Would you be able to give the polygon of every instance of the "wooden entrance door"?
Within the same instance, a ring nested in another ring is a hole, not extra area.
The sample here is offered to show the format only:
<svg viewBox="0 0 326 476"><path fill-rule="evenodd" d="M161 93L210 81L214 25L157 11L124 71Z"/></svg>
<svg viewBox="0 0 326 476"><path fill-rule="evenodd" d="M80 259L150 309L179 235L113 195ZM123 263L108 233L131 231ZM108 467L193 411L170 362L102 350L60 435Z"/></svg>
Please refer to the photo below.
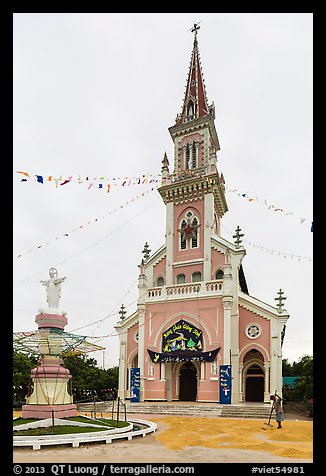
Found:
<svg viewBox="0 0 326 476"><path fill-rule="evenodd" d="M179 401L196 401L197 395L197 374L196 367L190 362L186 362L182 367L180 371L179 394Z"/></svg>
<svg viewBox="0 0 326 476"><path fill-rule="evenodd" d="M246 395L245 393L246 398L245 398L247 402L263 402L264 400L264 377L256 376L247 376L246 379Z"/></svg>

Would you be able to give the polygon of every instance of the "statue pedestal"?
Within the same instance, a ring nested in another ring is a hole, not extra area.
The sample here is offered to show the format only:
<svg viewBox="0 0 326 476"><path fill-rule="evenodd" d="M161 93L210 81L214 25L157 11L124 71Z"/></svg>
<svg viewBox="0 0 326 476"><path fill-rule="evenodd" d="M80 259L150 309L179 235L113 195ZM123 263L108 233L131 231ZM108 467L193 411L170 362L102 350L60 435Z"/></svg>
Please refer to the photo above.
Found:
<svg viewBox="0 0 326 476"><path fill-rule="evenodd" d="M77 408L76 404L52 405L37 405L33 404L31 405L27 404L22 406L22 418L34 418L39 419L52 418L52 416L55 418L73 417L77 415Z"/></svg>
<svg viewBox="0 0 326 476"><path fill-rule="evenodd" d="M47 358L41 359L40 365L33 369L31 373L31 378L34 384L32 393L27 399L27 404L22 407L22 414L23 418L48 418L52 416L59 418L66 416L77 416L77 407L73 402L73 396L69 395L67 388L68 381L71 377L69 370L62 366L58 357Z"/></svg>

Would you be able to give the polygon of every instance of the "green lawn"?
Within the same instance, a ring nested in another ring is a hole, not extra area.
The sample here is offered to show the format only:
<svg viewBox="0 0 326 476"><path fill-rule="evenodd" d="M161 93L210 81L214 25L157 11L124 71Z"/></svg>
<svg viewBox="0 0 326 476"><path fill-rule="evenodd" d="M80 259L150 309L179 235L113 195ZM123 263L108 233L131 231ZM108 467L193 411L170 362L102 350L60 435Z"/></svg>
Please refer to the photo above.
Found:
<svg viewBox="0 0 326 476"><path fill-rule="evenodd" d="M82 426L75 426L69 425L69 421L73 421L77 422L88 423L99 425L105 425L108 429L112 429L116 428L116 420L100 418L95 420L87 418L82 416L78 416L74 417L63 418L67 421L67 425L60 425L44 427L35 428L31 428L24 430L14 430L13 435L16 436L35 436L56 435L80 433L102 431L107 431L103 428L86 427ZM37 419L28 419L20 417L13 421L14 428L17 425L29 423L37 421ZM123 421L119 421L118 428L126 427L130 423Z"/></svg>
<svg viewBox="0 0 326 476"><path fill-rule="evenodd" d="M12 436L39 436L60 435L67 434L84 433L93 432L106 431L105 428L83 427L75 426L63 425L59 425L61 426L32 428L24 430L14 431Z"/></svg>

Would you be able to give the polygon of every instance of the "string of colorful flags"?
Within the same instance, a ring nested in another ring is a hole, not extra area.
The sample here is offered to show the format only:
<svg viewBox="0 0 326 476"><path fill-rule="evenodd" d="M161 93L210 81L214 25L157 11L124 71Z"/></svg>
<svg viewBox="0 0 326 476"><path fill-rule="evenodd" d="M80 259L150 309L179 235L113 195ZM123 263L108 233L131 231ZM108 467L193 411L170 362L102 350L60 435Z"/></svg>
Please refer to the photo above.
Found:
<svg viewBox="0 0 326 476"><path fill-rule="evenodd" d="M307 222L306 218L297 216L293 212L285 210L284 209L267 202L268 201L264 199L264 200L256 196L254 197L250 194L248 192L242 193L237 190L238 189L233 189L225 185L225 188L227 192L235 193L238 197L242 197L249 202L247 203L255 201L264 205L271 211L284 213L287 216L291 215L298 218L300 220L300 224L304 223L306 220ZM313 222L311 222L310 229L311 232L313 232Z"/></svg>
<svg viewBox="0 0 326 476"><path fill-rule="evenodd" d="M88 190L92 188L97 189L102 189L109 193L111 189L111 186L120 186L127 187L133 185L140 185L153 184L161 182L161 174L145 174L135 177L104 177L106 176L93 177L87 176L82 178L80 174L76 177L70 176L65 179L64 180L61 174L58 178L51 175L43 175L31 174L25 171L16 171L17 174L21 174L23 177L19 182L35 182L43 184L46 183L54 183L56 188L59 188L70 183L86 184Z"/></svg>
<svg viewBox="0 0 326 476"><path fill-rule="evenodd" d="M291 259L295 259L299 261L303 261L308 260L306 261L312 262L312 258L304 256L296 255L280 251L273 249L267 248L247 240L243 239L242 240L243 242L259 250L270 254L273 255L283 256L283 258L287 258L288 257ZM221 228L225 230L232 236L234 235L234 231L232 231L224 226L225 225L221 225Z"/></svg>
<svg viewBox="0 0 326 476"><path fill-rule="evenodd" d="M143 174L139 176L111 177L100 176L98 177L89 177L91 176L81 177L80 173L76 177L70 176L64 180L61 174L58 178L53 175L42 175L32 174L26 171L16 171L16 173L23 177L19 182L25 182L32 181L43 184L46 182L54 183L57 189L70 183L86 184L89 191L92 188L106 190L107 194L111 191L111 186L118 186L127 187L135 185L157 184L158 187L161 183L161 174ZM298 218L301 224L307 221L307 219L303 217L295 215L293 212L280 207L268 202L266 199L262 199L247 192L242 192L235 188L232 188L225 184L221 183L221 187L225 189L227 192L231 192L244 199L249 203L254 201L264 205L271 211L282 213L287 216L293 216ZM183 172L171 174L173 180L184 178L186 172L189 172L189 177L194 175L194 171L181 171ZM310 222L310 231L313 232L313 222Z"/></svg>
<svg viewBox="0 0 326 476"><path fill-rule="evenodd" d="M68 231L61 235L57 236L53 239L44 243L40 244L34 248L34 250L44 248L46 246L62 238L69 237L70 234L83 229L89 225L97 222L105 218L104 214L102 217L98 217L91 219L84 223L72 229L68 233ZM113 210L109 211L106 215L112 214L134 203L139 199L145 196L150 192L156 189L156 187L151 187L151 188L132 198ZM30 253L33 251L32 247L25 252L21 252L15 257L20 258L25 254Z"/></svg>

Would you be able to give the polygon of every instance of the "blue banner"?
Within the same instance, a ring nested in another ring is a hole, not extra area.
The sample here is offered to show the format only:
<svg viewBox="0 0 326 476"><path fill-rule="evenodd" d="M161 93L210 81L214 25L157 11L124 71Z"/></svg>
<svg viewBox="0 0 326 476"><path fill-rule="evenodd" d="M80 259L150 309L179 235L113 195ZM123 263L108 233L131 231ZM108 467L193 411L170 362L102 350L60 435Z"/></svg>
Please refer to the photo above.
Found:
<svg viewBox="0 0 326 476"><path fill-rule="evenodd" d="M140 368L131 368L130 379L130 402L140 402Z"/></svg>
<svg viewBox="0 0 326 476"><path fill-rule="evenodd" d="M221 365L220 368L220 403L223 404L231 404L231 392L232 384L231 369L231 365Z"/></svg>

